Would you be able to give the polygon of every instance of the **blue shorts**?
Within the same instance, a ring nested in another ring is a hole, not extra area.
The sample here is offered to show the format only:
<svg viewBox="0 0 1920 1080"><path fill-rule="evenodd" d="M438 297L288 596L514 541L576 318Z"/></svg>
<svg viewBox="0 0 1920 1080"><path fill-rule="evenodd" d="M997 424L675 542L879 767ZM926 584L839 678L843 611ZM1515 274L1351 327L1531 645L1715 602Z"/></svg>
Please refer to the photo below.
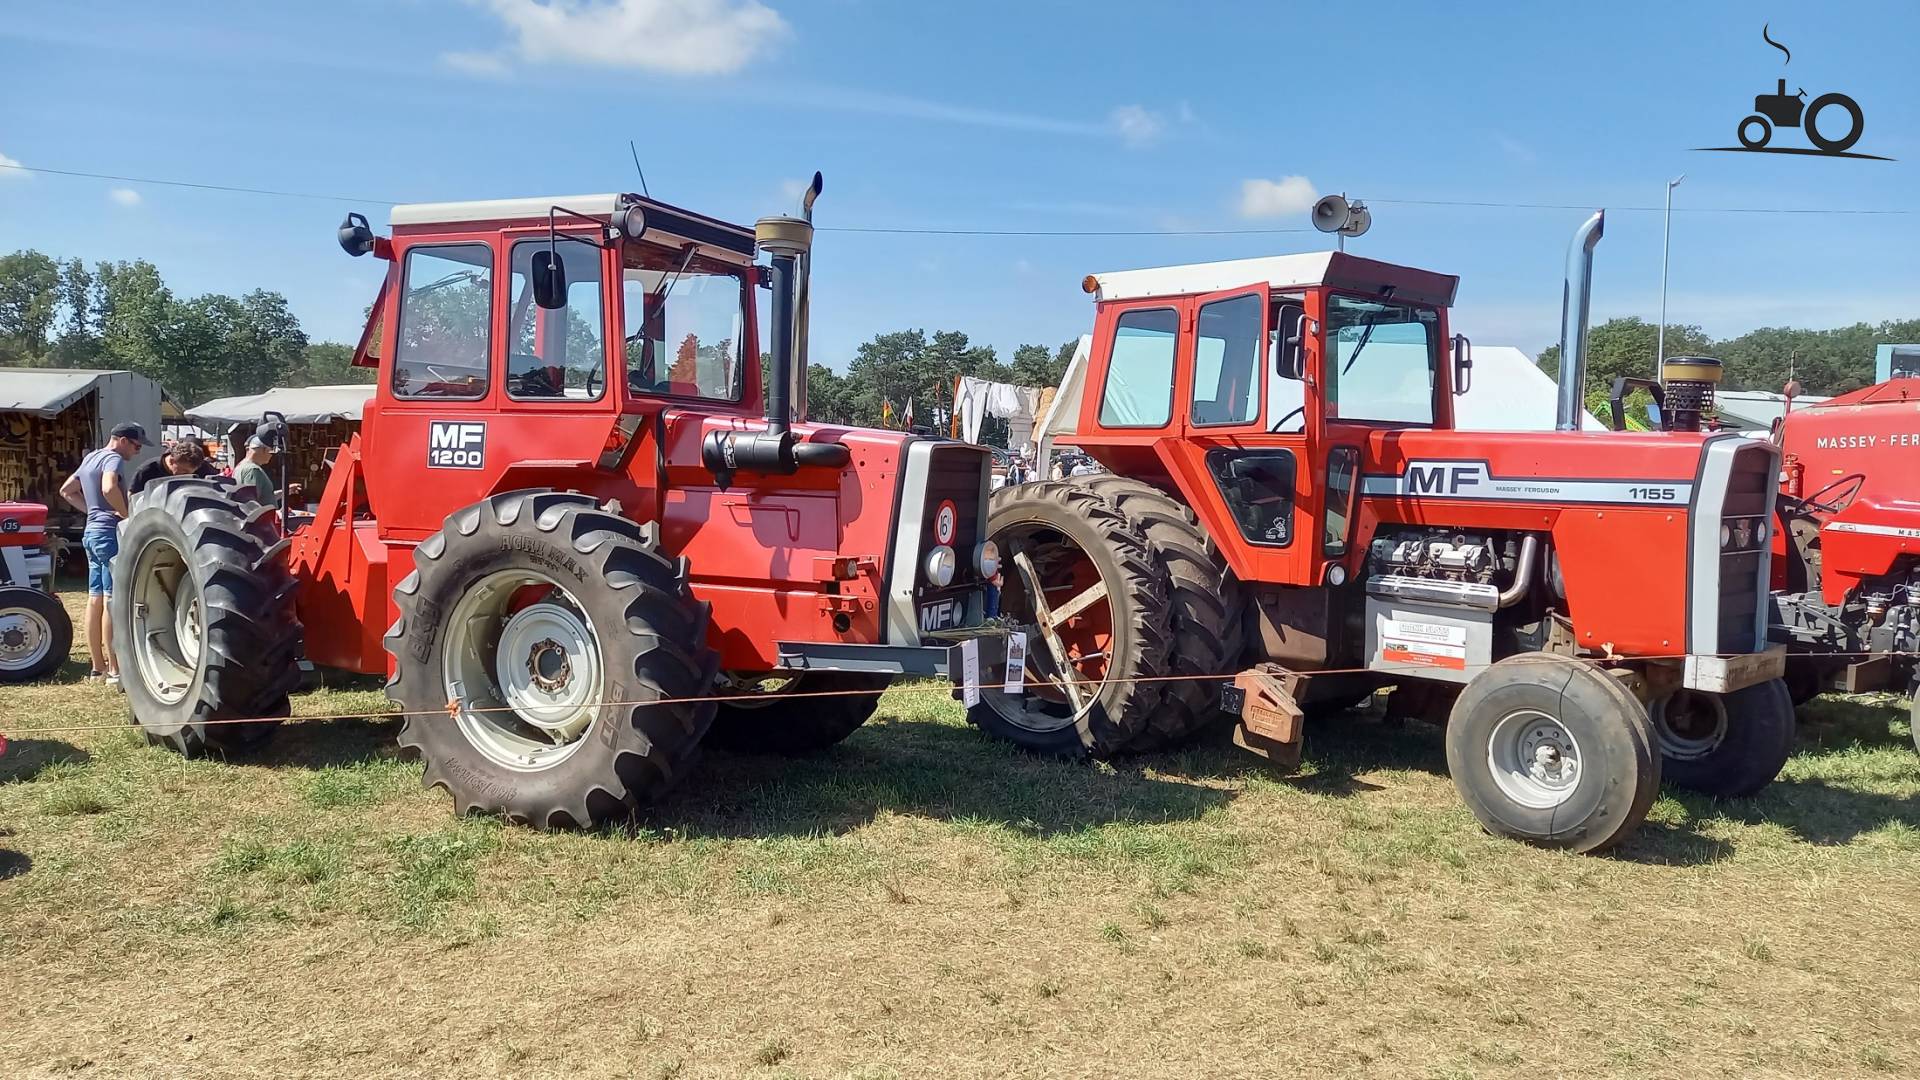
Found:
<svg viewBox="0 0 1920 1080"><path fill-rule="evenodd" d="M89 531L83 534L83 547L86 555L88 570L88 595L112 596L112 563L119 550L118 532L99 532Z"/></svg>

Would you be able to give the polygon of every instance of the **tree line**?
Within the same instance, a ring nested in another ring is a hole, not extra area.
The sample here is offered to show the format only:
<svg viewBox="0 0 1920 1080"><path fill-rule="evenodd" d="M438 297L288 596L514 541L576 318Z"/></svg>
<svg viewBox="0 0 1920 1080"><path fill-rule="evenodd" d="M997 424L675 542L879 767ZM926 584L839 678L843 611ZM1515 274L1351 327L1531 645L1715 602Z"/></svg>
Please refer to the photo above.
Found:
<svg viewBox="0 0 1920 1080"><path fill-rule="evenodd" d="M0 257L0 365L129 369L156 379L182 404L281 386L373 381L373 370L352 367L350 345L310 340L280 293L258 289L238 297L214 293L185 298L168 287L156 266L145 260L86 264L25 249ZM820 362L809 365L810 415L827 423L902 427L911 401L915 427L944 427L955 380L961 374L1040 388L1057 385L1077 343L1019 345L1007 360L961 331L908 329L879 334L856 348L843 374ZM1668 325L1667 355L1711 355L1724 361L1726 388L1779 391L1791 376L1807 395L1835 395L1873 383L1875 345L1920 341L1920 319L1815 330L1771 327L1716 341L1696 325ZM1639 318L1615 318L1591 329L1587 372L1589 407L1604 415L1606 393L1616 375L1652 376L1659 327ZM1560 349L1554 344L1537 357L1541 367L1556 374ZM1000 432L1004 423L989 422L988 433Z"/></svg>
<svg viewBox="0 0 1920 1080"><path fill-rule="evenodd" d="M180 403L191 406L215 397L261 391L274 386L373 381L372 371L351 367L351 348L337 343L310 341L281 293L258 289L238 297L215 293L185 298L169 288L151 261L99 262L90 268L78 258L59 260L37 251L24 250L0 257L0 366L129 369L158 381Z"/></svg>

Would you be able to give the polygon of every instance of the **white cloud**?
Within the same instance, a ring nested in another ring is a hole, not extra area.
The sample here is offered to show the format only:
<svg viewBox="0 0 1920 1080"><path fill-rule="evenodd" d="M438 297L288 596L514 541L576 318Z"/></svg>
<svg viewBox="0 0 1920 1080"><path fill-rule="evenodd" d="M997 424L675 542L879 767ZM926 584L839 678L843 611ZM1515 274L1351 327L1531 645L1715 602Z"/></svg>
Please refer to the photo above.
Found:
<svg viewBox="0 0 1920 1080"><path fill-rule="evenodd" d="M1249 179L1242 182L1239 212L1243 218L1254 219L1282 217L1307 212L1319 197L1316 188L1305 176L1287 175L1277 181L1266 179Z"/></svg>
<svg viewBox="0 0 1920 1080"><path fill-rule="evenodd" d="M510 73L510 67L505 57L497 53L472 51L468 52L449 52L441 54L439 61L444 68L462 74L485 78L500 78Z"/></svg>
<svg viewBox="0 0 1920 1080"><path fill-rule="evenodd" d="M25 179L30 177L31 173L23 169L19 161L4 154L0 154L0 169L0 180L11 178Z"/></svg>
<svg viewBox="0 0 1920 1080"><path fill-rule="evenodd" d="M108 193L109 200L120 207L132 207L140 205L143 200L139 192L129 188L113 188Z"/></svg>
<svg viewBox="0 0 1920 1080"><path fill-rule="evenodd" d="M1118 106L1109 114L1109 123L1126 144L1133 147L1144 147L1156 141L1165 132L1166 122L1162 115L1137 104Z"/></svg>
<svg viewBox="0 0 1920 1080"><path fill-rule="evenodd" d="M558 61L686 75L727 74L742 70L789 33L789 26L779 14L758 0L477 0L505 24L513 38L513 50L521 60L534 64Z"/></svg>

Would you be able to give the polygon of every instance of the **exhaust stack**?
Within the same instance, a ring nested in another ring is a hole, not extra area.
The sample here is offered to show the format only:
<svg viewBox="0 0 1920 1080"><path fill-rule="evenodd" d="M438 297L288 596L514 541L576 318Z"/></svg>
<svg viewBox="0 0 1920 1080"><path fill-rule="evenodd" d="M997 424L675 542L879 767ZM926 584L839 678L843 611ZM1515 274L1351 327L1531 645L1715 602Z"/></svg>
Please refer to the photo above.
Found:
<svg viewBox="0 0 1920 1080"><path fill-rule="evenodd" d="M1569 248L1563 296L1563 313L1556 430L1575 431L1580 430L1584 407L1587 339L1590 317L1592 254L1604 231L1604 209L1594 213L1575 233Z"/></svg>
<svg viewBox="0 0 1920 1080"><path fill-rule="evenodd" d="M792 420L803 421L809 418L808 365L811 247L796 259L794 299L794 332L793 373L790 385L790 407ZM811 225L813 205L823 190L823 175L817 171L801 199L801 219Z"/></svg>

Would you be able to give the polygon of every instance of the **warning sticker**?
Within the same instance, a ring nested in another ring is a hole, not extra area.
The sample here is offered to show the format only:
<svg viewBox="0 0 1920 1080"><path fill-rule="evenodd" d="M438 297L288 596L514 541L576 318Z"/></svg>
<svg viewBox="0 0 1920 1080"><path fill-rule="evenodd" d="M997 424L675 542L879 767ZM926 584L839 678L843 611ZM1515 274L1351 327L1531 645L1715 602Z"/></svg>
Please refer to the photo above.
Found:
<svg viewBox="0 0 1920 1080"><path fill-rule="evenodd" d="M1464 670L1467 663L1467 626L1413 620L1382 618L1379 624L1382 661L1411 666Z"/></svg>

